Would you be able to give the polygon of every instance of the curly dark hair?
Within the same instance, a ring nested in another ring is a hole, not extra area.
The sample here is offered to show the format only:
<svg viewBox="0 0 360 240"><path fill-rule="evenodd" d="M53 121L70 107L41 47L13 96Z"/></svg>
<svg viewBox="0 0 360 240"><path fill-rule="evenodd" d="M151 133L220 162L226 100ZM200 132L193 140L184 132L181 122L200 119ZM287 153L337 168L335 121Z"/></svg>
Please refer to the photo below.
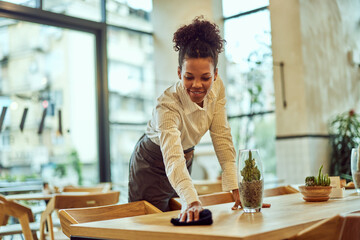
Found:
<svg viewBox="0 0 360 240"><path fill-rule="evenodd" d="M218 54L223 51L223 47L225 40L221 38L220 33L219 27L214 23L205 20L203 16L199 16L194 19L191 24L180 27L174 34L173 38L174 46L174 50L179 51L178 60L180 69L185 57L190 58L205 58L209 57L213 59L214 67L216 68L218 60Z"/></svg>

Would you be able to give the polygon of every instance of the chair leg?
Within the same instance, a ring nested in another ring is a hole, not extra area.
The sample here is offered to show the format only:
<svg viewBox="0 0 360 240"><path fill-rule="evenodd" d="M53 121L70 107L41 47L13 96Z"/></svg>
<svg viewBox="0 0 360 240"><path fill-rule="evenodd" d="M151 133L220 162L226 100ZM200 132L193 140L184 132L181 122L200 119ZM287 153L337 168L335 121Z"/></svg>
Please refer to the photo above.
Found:
<svg viewBox="0 0 360 240"><path fill-rule="evenodd" d="M32 234L34 240L38 240L37 234L38 233L34 232Z"/></svg>
<svg viewBox="0 0 360 240"><path fill-rule="evenodd" d="M9 216L3 213L0 213L0 226L4 226L7 225L9 217ZM0 236L0 240L2 240L2 236Z"/></svg>
<svg viewBox="0 0 360 240"><path fill-rule="evenodd" d="M40 223L40 240L45 240L45 225L46 221L42 223Z"/></svg>
<svg viewBox="0 0 360 240"><path fill-rule="evenodd" d="M48 225L48 229L49 235L51 240L55 240L54 234L54 230L53 223L51 215L50 214L47 220Z"/></svg>
<svg viewBox="0 0 360 240"><path fill-rule="evenodd" d="M25 239L26 240L37 240L37 237L34 239L34 236L30 228L28 216L26 215L21 215L23 216L19 217L19 221L21 225L23 234Z"/></svg>

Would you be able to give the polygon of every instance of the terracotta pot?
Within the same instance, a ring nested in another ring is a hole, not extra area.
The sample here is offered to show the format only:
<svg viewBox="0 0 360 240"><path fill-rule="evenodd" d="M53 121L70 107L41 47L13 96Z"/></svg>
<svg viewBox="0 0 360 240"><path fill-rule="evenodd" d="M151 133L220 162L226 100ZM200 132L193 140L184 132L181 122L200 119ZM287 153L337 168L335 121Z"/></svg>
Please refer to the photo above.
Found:
<svg viewBox="0 0 360 240"><path fill-rule="evenodd" d="M330 186L299 186L299 189L302 194L304 197L303 198L305 201L312 202L326 201L331 197L329 196L332 190L332 187Z"/></svg>

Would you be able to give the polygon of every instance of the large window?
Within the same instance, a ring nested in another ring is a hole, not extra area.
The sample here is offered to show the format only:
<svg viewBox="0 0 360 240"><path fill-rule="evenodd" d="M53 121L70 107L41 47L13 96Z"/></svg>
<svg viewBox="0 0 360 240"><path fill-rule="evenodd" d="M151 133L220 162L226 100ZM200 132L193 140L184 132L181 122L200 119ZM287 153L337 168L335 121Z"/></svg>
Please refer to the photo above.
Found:
<svg viewBox="0 0 360 240"><path fill-rule="evenodd" d="M269 1L243 1L223 0L223 10L225 19L224 24L225 38L227 42L225 46L225 51L227 63L227 92L228 100L227 104L230 124L231 124L234 143L237 149L258 148L263 159L265 171L268 176L266 179L270 180L276 176L275 141L275 125L273 75L272 71L273 67L271 45L271 35L269 11L266 7Z"/></svg>
<svg viewBox="0 0 360 240"><path fill-rule="evenodd" d="M146 122L150 118L155 96L153 61L153 50L152 27L150 16L152 0L133 1L129 0L91 0L59 1L55 0L25 1L16 0L8 2L38 9L37 13L28 8L2 5L14 10L13 19L23 19L31 15L29 22L2 18L0 24L0 110L5 116L0 134L0 177L10 180L17 180L29 177L41 178L57 185L76 184L91 185L102 179L123 185L128 181L127 172L130 155L135 143L144 131ZM33 23L38 21L53 23L57 26L80 28L79 31ZM60 19L58 15L66 15L70 17ZM102 59L103 55L108 57L107 62ZM110 180L109 168L113 176ZM104 68L108 73L102 72ZM97 33L86 33L81 31Z"/></svg>
<svg viewBox="0 0 360 240"><path fill-rule="evenodd" d="M0 105L4 114L0 136L0 151L1 177L10 180L23 180L27 178L40 178L54 185L83 184L93 184L97 182L98 163L97 138L95 72L95 40L93 34L33 23L4 18L0 18Z"/></svg>

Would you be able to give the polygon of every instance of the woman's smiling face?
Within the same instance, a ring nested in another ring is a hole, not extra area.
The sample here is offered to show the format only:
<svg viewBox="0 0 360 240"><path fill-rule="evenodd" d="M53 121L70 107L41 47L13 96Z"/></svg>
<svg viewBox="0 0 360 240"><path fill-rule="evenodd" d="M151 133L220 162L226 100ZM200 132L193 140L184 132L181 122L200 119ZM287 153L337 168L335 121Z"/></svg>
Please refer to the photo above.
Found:
<svg viewBox="0 0 360 240"><path fill-rule="evenodd" d="M185 58L181 69L178 67L178 76L182 81L184 86L192 101L196 103L201 107L203 107L203 102L205 97L210 90L213 83L216 79L217 75L217 69L214 69L213 62L211 58Z"/></svg>

